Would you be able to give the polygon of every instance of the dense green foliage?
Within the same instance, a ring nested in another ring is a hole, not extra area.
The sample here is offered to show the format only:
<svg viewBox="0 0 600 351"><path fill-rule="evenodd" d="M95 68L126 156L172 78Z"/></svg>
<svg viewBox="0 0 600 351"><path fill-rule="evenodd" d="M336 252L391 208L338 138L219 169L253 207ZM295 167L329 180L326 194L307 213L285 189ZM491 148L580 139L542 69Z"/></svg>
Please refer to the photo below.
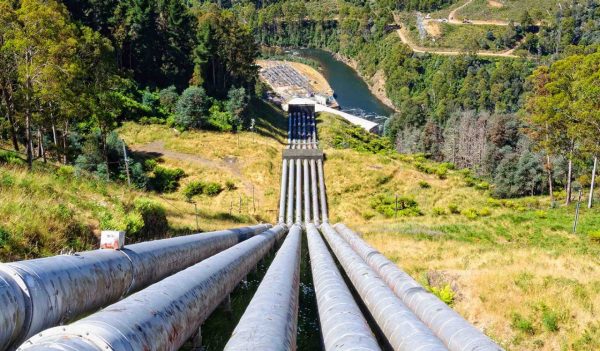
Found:
<svg viewBox="0 0 600 351"><path fill-rule="evenodd" d="M125 157L126 146L113 131L121 122L131 120L145 124L165 123L183 130L191 128L208 128L226 131L238 130L248 124L246 107L255 90L257 72L254 60L259 54L249 27L238 21L232 12L212 5L192 5L181 0L87 1L28 0L18 1L0 0L0 111L4 117L0 122L0 141L9 141L16 152L23 152L31 169L34 158L74 165L80 170L92 173L104 179L124 181L129 178L139 188L151 187L141 162ZM152 187L158 189L168 188L161 185Z"/></svg>
<svg viewBox="0 0 600 351"><path fill-rule="evenodd" d="M366 77L372 77L379 72L383 72L387 96L398 110L385 124L385 134L396 146L399 151L410 153L420 152L437 161L449 161L461 168L468 167L492 181L496 196L507 197L537 194L548 191L544 157L534 140L522 132L526 123L516 115L522 109L525 95L530 87L527 79L538 63L524 59L489 59L469 54L453 57L430 55L416 55L400 41L390 24L394 22L391 10L433 10L450 3L430 1L385 2L339 1L329 4L329 13L312 1L306 2L291 0L276 2L260 9L250 5L235 4L232 9L254 27L257 39L261 44L271 46L306 46L324 48L354 60L360 73ZM598 2L585 0L568 3L548 26L539 27L527 12L510 24L500 39L492 34L480 39L474 47L487 49L486 42L500 40L500 47L513 47L522 41L522 47L544 60L552 60L574 53L593 52L600 39ZM554 153L551 161L558 169L550 176L557 186L570 183L563 166L567 163L562 155ZM339 145L347 144L356 138L338 140Z"/></svg>

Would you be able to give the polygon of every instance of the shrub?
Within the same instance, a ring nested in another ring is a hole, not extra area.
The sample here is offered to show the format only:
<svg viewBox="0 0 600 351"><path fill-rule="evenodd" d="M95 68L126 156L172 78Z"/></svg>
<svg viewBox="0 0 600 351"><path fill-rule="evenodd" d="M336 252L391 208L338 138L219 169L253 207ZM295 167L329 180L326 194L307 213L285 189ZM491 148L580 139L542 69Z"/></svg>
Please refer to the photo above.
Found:
<svg viewBox="0 0 600 351"><path fill-rule="evenodd" d="M485 207L481 209L476 213L480 216L485 217L490 216L492 212L491 211L489 208Z"/></svg>
<svg viewBox="0 0 600 351"><path fill-rule="evenodd" d="M588 237L593 241L600 243L600 230L596 230L598 231L589 232L588 235Z"/></svg>
<svg viewBox="0 0 600 351"><path fill-rule="evenodd" d="M389 218L396 216L396 197L389 194L380 194L371 199L371 208ZM397 215L402 216L418 216L423 214L418 207L417 202L413 199L405 197L397 197Z"/></svg>
<svg viewBox="0 0 600 351"><path fill-rule="evenodd" d="M233 181L229 180L228 179L225 183L225 188L229 191L235 190L236 188L235 183Z"/></svg>
<svg viewBox="0 0 600 351"><path fill-rule="evenodd" d="M450 306L452 306L454 302L455 297L455 293L451 286L447 284L442 287L431 287L430 289L432 293L445 303Z"/></svg>
<svg viewBox="0 0 600 351"><path fill-rule="evenodd" d="M457 205L453 204L450 204L448 207L449 212L452 214L459 214L460 212L460 211Z"/></svg>
<svg viewBox="0 0 600 351"><path fill-rule="evenodd" d="M172 192L176 190L179 186L179 180L185 176L185 172L181 169L177 168L173 169L160 166L154 166L153 175L149 179L150 184L152 189L159 192Z"/></svg>
<svg viewBox="0 0 600 351"><path fill-rule="evenodd" d="M141 218L143 224L141 228L137 228L137 230L131 232L137 240L146 240L154 238L163 237L167 232L169 227L166 215L166 211L162 205L148 199L142 198L137 198L134 202L134 210Z"/></svg>
<svg viewBox="0 0 600 351"><path fill-rule="evenodd" d="M425 189L430 188L431 186L428 182L421 180L423 181L419 181L419 183L418 183L420 187L420 188Z"/></svg>
<svg viewBox="0 0 600 351"><path fill-rule="evenodd" d="M475 186L476 189L479 190L489 190L490 186L491 185L487 182L483 181L484 182L477 183Z"/></svg>
<svg viewBox="0 0 600 351"><path fill-rule="evenodd" d="M199 181L192 181L185 186L182 192L187 201L191 201L192 197L203 193L203 183Z"/></svg>
<svg viewBox="0 0 600 351"><path fill-rule="evenodd" d="M537 210L536 212L535 210L535 216L538 218L543 219L547 218L547 214L546 211L541 210Z"/></svg>
<svg viewBox="0 0 600 351"><path fill-rule="evenodd" d="M475 209L469 208L471 209L466 209L461 211L460 213L467 218L472 220L477 218L478 217L478 213Z"/></svg>
<svg viewBox="0 0 600 351"><path fill-rule="evenodd" d="M25 164L25 161L21 158L19 156L16 152L10 151L6 151L0 150L0 163L3 163L17 165L21 165Z"/></svg>
<svg viewBox="0 0 600 351"><path fill-rule="evenodd" d="M543 312L542 313L542 324L547 331L552 332L558 331L559 327L558 326L558 314L548 308L544 308Z"/></svg>
<svg viewBox="0 0 600 351"><path fill-rule="evenodd" d="M208 182L210 183L205 183L203 187L203 194L210 196L215 196L217 195L223 190L220 184L212 182Z"/></svg>
<svg viewBox="0 0 600 351"><path fill-rule="evenodd" d="M446 215L446 212L444 208L436 207L435 206L432 210L432 214L435 216L441 216Z"/></svg>
<svg viewBox="0 0 600 351"><path fill-rule="evenodd" d="M60 178L66 179L71 178L75 175L75 167L67 165L61 165L55 172L56 176Z"/></svg>
<svg viewBox="0 0 600 351"><path fill-rule="evenodd" d="M512 318L512 324L511 322L512 327L525 333L533 335L535 331L533 325L533 323L529 320L517 313L513 313Z"/></svg>
<svg viewBox="0 0 600 351"><path fill-rule="evenodd" d="M436 168L435 173L438 177L440 179L446 179L448 171L447 166L446 167L443 163L442 165L440 165Z"/></svg>

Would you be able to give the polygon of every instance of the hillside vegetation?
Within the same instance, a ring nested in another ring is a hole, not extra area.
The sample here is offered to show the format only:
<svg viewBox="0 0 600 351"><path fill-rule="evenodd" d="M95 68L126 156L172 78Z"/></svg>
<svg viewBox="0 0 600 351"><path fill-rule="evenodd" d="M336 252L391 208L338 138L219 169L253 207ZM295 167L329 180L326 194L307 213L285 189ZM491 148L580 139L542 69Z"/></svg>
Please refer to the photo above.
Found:
<svg viewBox="0 0 600 351"><path fill-rule="evenodd" d="M600 304L599 242L600 210L582 208L577 234L571 234L574 206L551 208L548 197L532 197L504 200L492 199L489 184L466 171L454 170L450 164L433 163L418 155L412 156L397 154L387 139L376 137L350 125L332 115L322 114L319 118L319 137L326 154L325 170L331 221L344 223L364 234L367 240L509 350L554 349L593 350L598 348L600 327L595 316ZM69 248L78 250L96 247L95 237L106 213L111 213L113 222L126 227L137 215L135 204L142 198L157 204L164 211L169 227L166 236L195 231L194 207L186 197L188 185L195 182L219 184L221 189L217 194L197 194L190 197L198 206L200 231L276 220L279 192L281 151L285 134L286 119L266 105L258 116L256 132L229 134L207 131L180 132L162 125L124 124L118 131L132 148L136 159L153 159L167 169L181 168L186 174L175 191L164 194L140 191L58 170L38 167L30 174L23 165L4 165L0 168L2 241L2 260L50 255ZM397 216L395 204L396 194L399 200Z"/></svg>

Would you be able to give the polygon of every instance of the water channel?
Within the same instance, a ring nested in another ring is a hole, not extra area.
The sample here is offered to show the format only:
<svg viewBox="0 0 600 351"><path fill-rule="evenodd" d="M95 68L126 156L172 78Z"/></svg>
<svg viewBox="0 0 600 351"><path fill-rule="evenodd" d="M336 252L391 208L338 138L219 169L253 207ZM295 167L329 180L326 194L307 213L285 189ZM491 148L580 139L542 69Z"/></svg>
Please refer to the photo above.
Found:
<svg viewBox="0 0 600 351"><path fill-rule="evenodd" d="M379 100L376 96L371 93L367 84L357 73L354 69L342 62L335 59L332 54L326 51L318 49L300 49L295 51L300 56L318 62L321 67L321 72L327 80L335 93L336 99L343 111L380 123L383 123L394 111Z"/></svg>

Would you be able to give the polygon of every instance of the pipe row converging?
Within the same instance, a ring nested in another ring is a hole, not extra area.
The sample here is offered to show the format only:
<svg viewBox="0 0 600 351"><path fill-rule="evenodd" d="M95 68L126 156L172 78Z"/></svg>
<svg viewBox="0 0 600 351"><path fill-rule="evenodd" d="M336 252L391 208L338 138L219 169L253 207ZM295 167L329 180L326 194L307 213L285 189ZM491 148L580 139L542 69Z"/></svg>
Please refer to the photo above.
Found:
<svg viewBox="0 0 600 351"><path fill-rule="evenodd" d="M278 226L261 225L130 245L119 251L101 250L0 265L0 306L4 306L0 318L0 349L13 348L25 341L18 350L38 351L61 350L176 350L189 340L198 348L201 344L203 323L268 253L281 245L257 290L225 347L227 351L264 351L296 350L302 240L302 225L305 229L324 348L328 351L381 350L379 337L396 350L500 351L500 347L441 301L343 224L329 225L322 159L283 158ZM317 147L314 111L291 109L288 127L288 149L309 149ZM56 326L108 305L104 309L68 325Z"/></svg>

